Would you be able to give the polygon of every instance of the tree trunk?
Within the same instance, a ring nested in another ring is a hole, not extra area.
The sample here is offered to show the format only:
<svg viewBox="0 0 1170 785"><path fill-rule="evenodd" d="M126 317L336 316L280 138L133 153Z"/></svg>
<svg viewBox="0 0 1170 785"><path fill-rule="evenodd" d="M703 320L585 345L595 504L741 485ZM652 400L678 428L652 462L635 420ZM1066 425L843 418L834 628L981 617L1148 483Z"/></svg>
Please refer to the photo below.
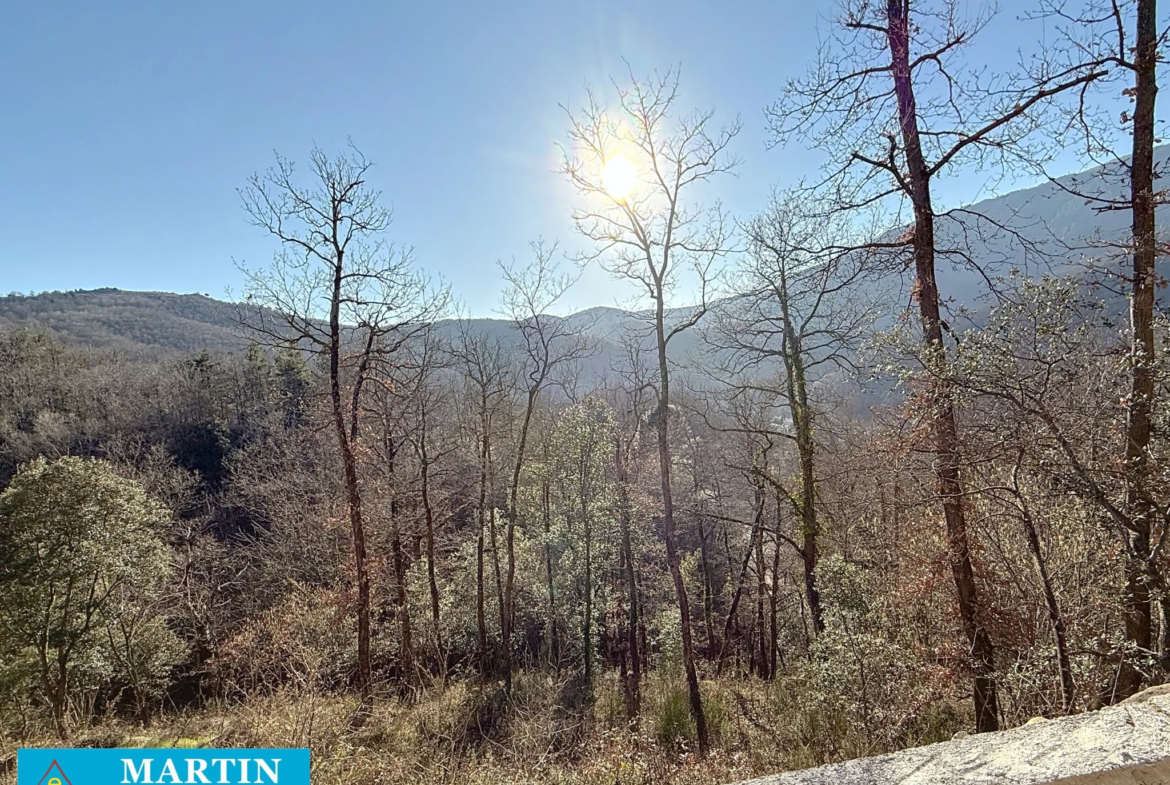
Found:
<svg viewBox="0 0 1170 785"><path fill-rule="evenodd" d="M739 605L742 598L751 559L754 554L757 542L761 535L762 518L764 509L763 496L763 491L758 481L753 483L755 492L755 502L756 508L748 543L741 560L732 597L725 620L723 630L723 641L718 651L717 666L716 674L721 676L728 651L728 645L732 636L732 630L737 614Z"/></svg>
<svg viewBox="0 0 1170 785"><path fill-rule="evenodd" d="M42 637L41 651L42 673L42 684L50 700L53 719L55 728L60 739L67 739L69 735L69 730L67 718L69 670L67 664L67 658L59 652L56 660L56 674L54 678L49 675L53 669L48 665L47 649L48 631Z"/></svg>
<svg viewBox="0 0 1170 785"><path fill-rule="evenodd" d="M1164 672L1170 672L1170 593L1163 584L1161 591L1161 598L1160 602L1161 614L1161 666Z"/></svg>
<svg viewBox="0 0 1170 785"><path fill-rule="evenodd" d="M545 544L544 548L548 603L548 659L550 666L557 667L559 663L559 648L557 628L554 574L553 563L550 540L551 536L551 505L549 484L547 478L542 484L542 514L545 536Z"/></svg>
<svg viewBox="0 0 1170 785"><path fill-rule="evenodd" d="M1075 696L1075 686L1067 642L1066 628L1040 546L1038 535L1030 515L1025 512L1024 519L1025 530L1029 548L1042 583L1047 608L1053 628L1057 650L1062 699L1062 709L1065 714L1072 713Z"/></svg>
<svg viewBox="0 0 1170 785"><path fill-rule="evenodd" d="M887 0L887 33L892 62L894 87L915 220L913 245L916 275L916 296L920 309L927 369L932 379L932 410L937 488L944 510L951 563L963 629L969 643L974 672L974 703L977 732L996 731L999 727L997 691L994 672L994 650L989 636L982 624L981 611L969 546L960 479L959 440L951 386L946 380L947 361L943 339L935 266L934 217L930 193L931 175L922 152L909 57L909 0Z"/></svg>
<svg viewBox="0 0 1170 785"><path fill-rule="evenodd" d="M409 682L412 678L414 660L413 655L412 633L407 594L406 561L397 519L392 522L392 558L396 584L395 604L400 624L400 638L402 678Z"/></svg>
<svg viewBox="0 0 1170 785"><path fill-rule="evenodd" d="M1126 641L1145 655L1152 651L1152 607L1148 572L1157 568L1151 562L1151 529L1154 510L1149 496L1150 468L1149 454L1154 400L1154 314L1156 279L1156 241L1154 175L1155 104L1158 33L1155 0L1138 0L1134 66L1135 75L1131 185L1133 252L1133 292L1131 300L1131 381L1126 429L1126 499L1130 522L1124 622ZM1121 663L1116 698L1129 697L1142 686L1142 672L1127 658Z"/></svg>
<svg viewBox="0 0 1170 785"><path fill-rule="evenodd" d="M434 631L437 654L444 679L446 679L446 659L440 627L440 596L437 582L435 560L435 537L434 512L430 497L429 473L430 463L427 445L427 432L426 407L424 402L420 412L419 452L420 466L420 490L426 528L426 556L432 620Z"/></svg>
<svg viewBox="0 0 1170 785"><path fill-rule="evenodd" d="M766 679L770 676L768 664L768 652L765 619L766 572L763 547L763 538L762 533L756 540L756 559L757 593L756 612L757 646L758 653L757 664L757 675L762 679Z"/></svg>
<svg viewBox="0 0 1170 785"><path fill-rule="evenodd" d="M586 696L591 695L592 686L593 646L592 636L593 592L592 561L592 523L587 504L587 490L582 486L579 490L583 519L583 531L585 543L585 575L584 598L583 647L584 659L584 683Z"/></svg>
<svg viewBox="0 0 1170 785"><path fill-rule="evenodd" d="M660 285L656 303L655 323L656 329L660 388L657 424L657 436L663 504L664 534L668 562L679 607L683 662L687 682L690 710L695 724L700 756L705 756L709 749L708 733L695 663L689 602L681 570L681 558L678 550L673 503L671 475L671 458L669 440L669 373L664 315L664 304Z"/></svg>
<svg viewBox="0 0 1170 785"><path fill-rule="evenodd" d="M701 514L697 521L700 540L700 566L703 595L702 599L703 607L703 617L706 634L708 654L721 650L722 644L716 639L713 616L713 588L709 568L709 531L705 530Z"/></svg>
<svg viewBox="0 0 1170 785"><path fill-rule="evenodd" d="M492 559L493 572L496 589L496 596L501 638L500 640L501 652L497 652L495 666L498 670L503 670L504 656L501 651L509 647L509 641L504 638L506 630L506 611L504 603L503 583L497 532L497 519L495 506L489 503L488 518L489 524L488 528ZM505 690L510 692L511 682L511 671L503 671L505 678Z"/></svg>
<svg viewBox="0 0 1170 785"><path fill-rule="evenodd" d="M510 689L512 665L511 634L515 623L514 592L516 565L514 543L514 536L518 513L518 494L528 435L535 406L543 381L543 374L529 389L523 420L517 444L509 494L509 502L506 532L506 557L507 563L504 590L504 627L502 637L504 641L503 664L506 675L506 684Z"/></svg>
<svg viewBox="0 0 1170 785"><path fill-rule="evenodd" d="M356 418L347 430L341 389L340 366L341 341L340 314L343 263L340 254L333 269L333 286L329 319L330 325L329 363L330 379L330 393L335 430L343 462L357 589L356 605L358 646L357 663L357 683L363 707L367 709L372 693L372 671L370 649L370 582L368 572L364 525L356 459L350 434L358 432Z"/></svg>
<svg viewBox="0 0 1170 785"><path fill-rule="evenodd" d="M506 610L504 601L503 580L498 539L498 532L496 511L494 474L491 469L492 460L491 443L486 434L490 424L490 418L485 418L485 477L488 487L485 491L487 500L488 532L491 551L493 572L500 629L501 650L508 648ZM510 688L510 672L506 674L506 688ZM497 659L503 655L497 652ZM500 663L498 661L494 664L498 667Z"/></svg>
<svg viewBox="0 0 1170 785"><path fill-rule="evenodd" d="M814 632L817 636L824 631L823 615L816 580L816 570L819 558L819 528L816 503L816 484L815 445L813 434L812 412L809 405L802 340L794 329L789 307L786 274L781 267L780 284L780 301L782 312L785 350L783 354L787 372L788 399L794 427L801 480L801 488L799 509L800 525L800 555L803 563L805 590Z"/></svg>
<svg viewBox="0 0 1170 785"><path fill-rule="evenodd" d="M485 673L488 664L487 647L486 615L485 608L486 603L484 575L484 532L486 527L488 438L487 425L486 400L481 400L481 429L479 494L477 512L477 523L478 527L476 543L477 565L477 585L476 604L477 638L479 654L479 666L481 674Z"/></svg>
<svg viewBox="0 0 1170 785"><path fill-rule="evenodd" d="M627 458L620 437L617 441L616 466L619 500L618 506L622 561L624 566L628 595L627 649L629 660L629 672L624 681L628 720L635 721L640 712L640 690L641 666L638 636L639 622L639 610L635 566L632 546L631 519L631 505L629 495Z"/></svg>
<svg viewBox="0 0 1170 785"><path fill-rule="evenodd" d="M1068 714L1072 713L1075 697L1075 685L1067 642L1066 627L1057 599L1054 587L1041 546L1039 535L1025 497L1019 488L1019 462L1013 474L1013 490L1019 505L1028 547L1041 582L1047 608L1054 633L1058 659L1063 713ZM1024 455L1021 447L1020 460Z"/></svg>
<svg viewBox="0 0 1170 785"><path fill-rule="evenodd" d="M390 505L391 557L395 580L395 606L400 628L400 651L401 677L406 684L412 682L414 664L411 623L407 595L406 557L403 547L400 527L396 481L396 467L395 463L397 447L391 434L387 440L388 466L388 489L391 496Z"/></svg>
<svg viewBox="0 0 1170 785"><path fill-rule="evenodd" d="M778 538L774 542L774 548L772 562L772 585L770 601L770 650L769 655L770 679L774 680L778 674L778 666L783 662L779 647L778 610L779 606L781 581L780 576L780 542ZM779 494L777 493L776 503L777 509L777 527L781 523L780 516L780 503Z"/></svg>

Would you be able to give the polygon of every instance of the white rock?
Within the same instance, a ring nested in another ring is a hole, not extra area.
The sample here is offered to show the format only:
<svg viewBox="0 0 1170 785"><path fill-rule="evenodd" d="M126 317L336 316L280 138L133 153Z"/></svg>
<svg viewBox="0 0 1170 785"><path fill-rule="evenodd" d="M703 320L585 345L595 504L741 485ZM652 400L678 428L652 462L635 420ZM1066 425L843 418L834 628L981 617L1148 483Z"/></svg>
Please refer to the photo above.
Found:
<svg viewBox="0 0 1170 785"><path fill-rule="evenodd" d="M980 785L1170 785L1170 685L1148 690L1119 705L1084 714L1047 720L1000 732L976 735L881 756L861 759L753 780L750 785Z"/></svg>

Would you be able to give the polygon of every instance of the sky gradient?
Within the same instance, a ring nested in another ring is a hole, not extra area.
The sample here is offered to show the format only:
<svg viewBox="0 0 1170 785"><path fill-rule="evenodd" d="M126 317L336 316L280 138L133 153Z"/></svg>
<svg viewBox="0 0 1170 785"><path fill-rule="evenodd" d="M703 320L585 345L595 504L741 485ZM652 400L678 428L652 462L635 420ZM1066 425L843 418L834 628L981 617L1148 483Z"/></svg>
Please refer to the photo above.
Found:
<svg viewBox="0 0 1170 785"><path fill-rule="evenodd" d="M737 176L714 189L733 213L745 217L762 206L770 190L814 173L817 161L803 149L767 150L762 108L779 96L785 79L804 73L832 4L813 0L728 3L677 1L457 3L338 2L64 3L13 0L0 8L0 149L0 293L103 287L206 293L219 298L242 285L235 262L264 265L275 250L269 236L247 224L235 189L272 162L274 150L303 163L314 143L333 152L351 139L376 165L371 179L394 210L393 240L414 248L417 264L448 281L473 315L491 315L500 290L495 260L526 257L528 241L541 236L575 247L569 218L574 196L556 168L567 125L560 104L577 105L586 84L603 88L626 73L625 59L637 74L680 65L684 107L713 107L724 121L739 115L745 126L733 150L745 161ZM1035 38L1037 28L1020 24L1010 4L985 35L992 55L1012 59ZM588 269L562 310L627 302L602 271ZM941 193L941 202L971 201L977 193L955 189Z"/></svg>

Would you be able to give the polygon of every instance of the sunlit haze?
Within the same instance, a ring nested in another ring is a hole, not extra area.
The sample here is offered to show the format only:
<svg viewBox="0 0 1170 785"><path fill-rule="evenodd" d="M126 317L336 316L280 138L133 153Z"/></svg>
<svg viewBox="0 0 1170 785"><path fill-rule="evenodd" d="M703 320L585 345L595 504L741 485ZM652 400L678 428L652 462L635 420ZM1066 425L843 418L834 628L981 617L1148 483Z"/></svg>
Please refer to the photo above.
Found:
<svg viewBox="0 0 1170 785"><path fill-rule="evenodd" d="M636 186L638 172L634 163L623 153L613 154L605 164L603 175L603 186L608 194L617 201L624 201L632 194Z"/></svg>
<svg viewBox="0 0 1170 785"><path fill-rule="evenodd" d="M734 177L722 178L700 196L720 199L733 215L745 218L761 208L771 190L814 175L820 160L802 148L769 149L762 109L779 96L787 79L805 73L832 5L785 0L729 6L721 3L599 0L567 7L533 0L502 5L452 2L406 3L211 2L179 4L138 1L112 4L4 3L0 15L7 42L1 49L0 124L0 232L0 293L104 287L238 295L243 283L235 264L265 265L275 249L269 237L246 223L236 190L280 153L304 166L314 143L332 152L352 141L375 165L369 178L395 212L389 239L413 249L417 264L448 282L474 315L493 314L501 289L496 260L526 260L532 239L559 240L565 253L581 247L570 220L574 195L558 169L568 130L565 110L582 106L587 85L609 102L616 82L677 66L681 73L680 108L714 109L718 123L742 117L744 128L731 151L744 161ZM1020 21L1010 2L980 38L986 62L1011 60L1041 37L1042 24ZM594 266L557 306L563 311L627 303L631 293ZM979 178L937 183L938 202L972 201L987 195Z"/></svg>

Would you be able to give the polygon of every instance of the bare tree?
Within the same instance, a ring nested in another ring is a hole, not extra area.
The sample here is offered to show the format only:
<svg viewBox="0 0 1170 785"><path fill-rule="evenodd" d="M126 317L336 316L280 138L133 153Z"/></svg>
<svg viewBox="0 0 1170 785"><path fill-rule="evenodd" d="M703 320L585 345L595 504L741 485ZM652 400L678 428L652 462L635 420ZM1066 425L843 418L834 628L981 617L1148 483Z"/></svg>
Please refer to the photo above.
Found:
<svg viewBox="0 0 1170 785"><path fill-rule="evenodd" d="M495 487L494 435L499 415L512 383L510 362L506 348L500 338L476 332L467 319L461 319L459 337L449 349L455 365L463 376L475 422L474 432L478 450L478 498L476 504L477 534L476 545L477 575L476 614L480 669L486 672L490 665L486 621L485 563L486 547L490 543L501 636L506 632L504 593L496 521L497 501ZM502 647L507 648L507 640L501 638ZM485 544L485 533L489 539Z"/></svg>
<svg viewBox="0 0 1170 785"><path fill-rule="evenodd" d="M416 674L408 578L410 556L405 544L413 538L409 529L408 498L413 478L409 458L416 451L420 456L419 471L429 556L433 559L434 515L429 492L431 460L426 446L419 443L426 435L426 408L434 402L427 400L429 375L434 373L435 336L429 330L403 346L393 363L381 363L372 375L373 391L367 416L379 425L377 438L371 439L367 451L378 460L380 481L373 499L388 531L394 614L399 624L399 674L401 686L410 686ZM437 637L438 592L433 573L433 564L428 564L428 574L432 603L432 616ZM441 653L441 641L437 640L437 646Z"/></svg>
<svg viewBox="0 0 1170 785"><path fill-rule="evenodd" d="M1067 712L1076 694L1065 622L1035 524L1045 505L1029 499L1021 487L1031 473L1063 495L1073 494L1092 505L1125 550L1135 529L1124 494L1128 466L1121 459L1128 412L1100 406L1102 400L1118 401L1125 395L1128 352L1117 346L1113 324L1103 304L1085 297L1076 281L1047 280L1017 282L1016 297L993 310L985 327L964 333L963 348L952 368L955 386L976 397L991 414L973 411L973 419L986 434L980 451L985 459L998 450L1006 452L1009 480L985 479L984 493L1009 508L1019 520L1042 587L1057 646L1063 706ZM1150 652L1106 650L1097 654L1117 666L1102 698L1110 703L1132 685L1126 671L1137 670ZM1166 590L1157 571L1142 567L1141 576L1156 591ZM1165 535L1161 531L1150 542L1153 555L1161 551ZM1132 580L1133 553L1127 553L1127 582ZM1131 611L1134 597L1126 594L1122 610ZM1126 643L1133 643L1131 627L1125 627Z"/></svg>
<svg viewBox="0 0 1170 785"><path fill-rule="evenodd" d="M436 435L435 420L441 417L448 399L444 394L439 377L441 362L439 343L431 332L423 339L412 346L412 363L417 370L417 384L411 397L415 421L409 436L418 464L419 493L423 514L428 589L435 650L443 679L447 677L447 656L440 623L440 592L437 574L436 530L438 523L434 486L437 465L456 448L440 442Z"/></svg>
<svg viewBox="0 0 1170 785"><path fill-rule="evenodd" d="M1011 483L1005 488L1016 510L1024 531L1028 549L1030 553L1043 589L1045 603L1053 629L1056 648L1061 691L1062 709L1065 714L1072 713L1076 694L1076 688L1067 636L1067 627L1056 592L1055 583L1051 575L1032 509L1021 483L1021 476L1025 453L1024 448L1018 448L1015 464L1011 473Z"/></svg>
<svg viewBox="0 0 1170 785"><path fill-rule="evenodd" d="M520 382L524 398L520 429L515 444L507 510L506 543L507 566L504 587L504 628L502 632L506 687L510 689L512 668L511 635L515 620L514 598L516 567L514 538L518 517L518 498L531 425L541 393L559 369L590 355L595 349L584 333L588 325L583 322L574 323L549 313L575 281L572 277L559 273L554 260L557 243L532 242L533 261L525 268L499 263L506 286L501 303L503 313L509 318L520 337L523 370Z"/></svg>
<svg viewBox="0 0 1170 785"><path fill-rule="evenodd" d="M1159 28L1156 0L1042 0L1036 17L1056 20L1063 39L1053 48L1071 67L1102 64L1109 72L1095 85L1108 99L1099 103L1080 101L1069 107L1069 124L1074 134L1080 134L1086 159L1102 166L1087 183L1075 177L1059 182L1059 187L1085 199L1097 212L1126 211L1131 215L1129 238L1100 237L1088 239L1098 254L1103 248L1110 263L1129 255L1129 271L1120 275L1130 293L1129 390L1126 403L1123 529L1128 560L1125 623L1126 641L1143 654L1154 651L1152 591L1158 594L1162 608L1164 668L1170 668L1170 598L1158 586L1165 583L1151 539L1159 523L1165 529L1167 505L1158 498L1154 449L1158 400L1156 390L1155 295L1159 282L1156 265L1159 249L1155 213L1157 205L1166 203L1165 192L1155 187L1157 69L1170 27ZM1145 677L1129 658L1121 662L1114 696L1121 699L1138 691ZM1100 105L1111 105L1118 91L1132 102L1133 109L1120 112L1120 126Z"/></svg>
<svg viewBox="0 0 1170 785"><path fill-rule="evenodd" d="M370 647L370 580L359 471L362 391L374 365L393 353L441 312L446 303L445 291L435 292L412 267L409 253L392 246L384 238L392 220L389 210L382 205L381 194L366 182L372 164L353 148L332 158L318 148L311 153L309 174L302 183L291 160L278 155L275 167L253 176L239 194L253 224L269 232L281 244L269 269L246 269L246 302L262 307L250 313L248 325L261 342L276 346L293 344L324 356L328 365L330 414L343 467L353 553L358 646L357 683L366 708L373 689Z"/></svg>
<svg viewBox="0 0 1170 785"><path fill-rule="evenodd" d="M1139 569L1130 569L1126 592L1132 598L1126 617L1126 636L1139 648L1149 651L1153 648L1149 572L1152 563L1151 534L1156 507L1152 500L1150 451L1154 400L1154 321L1157 245L1155 211L1159 200L1154 187L1155 109L1159 50L1167 35L1158 29L1156 0L1138 0L1133 62L1122 60L1134 74L1130 203L1133 250L1131 314L1131 382L1126 429L1126 504L1130 511L1132 535L1128 540ZM1142 682L1136 670L1129 669L1120 690L1123 695L1135 692ZM1170 621L1166 596L1161 599L1166 620ZM1119 40L1119 49L1124 52L1124 43Z"/></svg>
<svg viewBox="0 0 1170 785"><path fill-rule="evenodd" d="M864 295L858 285L873 272L871 255L855 239L859 233L846 213L811 201L808 195L778 194L769 207L746 226L750 249L734 283L738 294L722 303L705 333L716 378L728 387L731 399L743 398L748 409L781 405L791 426L755 415L735 417L740 428L758 428L771 444L774 438L794 444L799 467L799 487L794 489L759 460L750 467L753 483L758 479L778 490L791 507L798 523L798 541L776 533L794 548L803 565L806 596L815 634L823 631L824 623L816 577L819 548L817 448L816 431L825 425L810 387L835 371L853 371L855 354L874 321L883 293L871 283ZM754 537L764 512L758 501Z"/></svg>
<svg viewBox="0 0 1170 785"><path fill-rule="evenodd" d="M566 152L562 169L583 202L572 214L576 229L595 246L580 261L598 260L613 276L633 282L652 305L652 325L658 365L658 402L656 418L666 552L680 612L683 654L690 704L702 755L710 745L694 659L689 601L681 572L671 480L669 345L674 338L696 325L707 311L709 290L720 262L733 248L729 227L720 205L705 209L687 201L695 188L733 170L738 162L727 150L740 129L739 122L715 129L713 110L676 115L674 110L678 92L677 73L667 72L618 89L618 106L611 115L590 92L586 106L577 113L568 112L572 152ZM668 314L667 302L688 271L698 292L699 305Z"/></svg>
<svg viewBox="0 0 1170 785"><path fill-rule="evenodd" d="M631 489L635 485L638 463L638 448L642 439L649 393L654 389L649 380L653 372L647 367L638 336L625 335L622 342L623 355L621 364L614 369L620 381L607 389L610 404L615 412L615 425L613 429L620 560L625 584L627 609L625 634L621 652L620 666L628 720L635 724L641 708L641 681L643 669L643 651L639 634L642 623L642 605L639 593L638 567L633 546L634 508Z"/></svg>
<svg viewBox="0 0 1170 785"><path fill-rule="evenodd" d="M946 380L947 353L936 265L940 252L931 187L936 177L968 164L1004 172L1013 155L1024 153L1036 160L1044 158L1043 141L1037 139L1057 95L1080 90L1103 75L1098 63L1080 63L1064 68L994 72L963 60L963 50L991 19L990 12L964 18L959 0L890 0L885 3L843 0L831 38L822 44L816 63L806 78L789 82L783 98L768 111L775 142L782 143L799 134L830 154L826 185L855 206L909 203L914 221L902 237L888 236L872 246L911 251L915 281L912 295L918 306L927 370L934 383L929 401L938 495L942 503L961 618L973 659L976 726L981 733L999 728L993 644L986 629L970 551L960 472L959 435L952 392ZM948 254L966 262L974 261L960 246Z"/></svg>
<svg viewBox="0 0 1170 785"><path fill-rule="evenodd" d="M410 685L414 676L413 630L408 599L407 557L403 544L404 539L403 500L405 484L402 475L403 452L407 442L405 417L407 401L400 394L398 382L405 381L396 374L384 378L375 398L374 419L380 426L379 438L371 440L371 451L379 457L382 471L380 487L381 495L388 497L379 511L388 526L390 558L394 591L393 602L394 614L399 624L399 676L401 686Z"/></svg>

